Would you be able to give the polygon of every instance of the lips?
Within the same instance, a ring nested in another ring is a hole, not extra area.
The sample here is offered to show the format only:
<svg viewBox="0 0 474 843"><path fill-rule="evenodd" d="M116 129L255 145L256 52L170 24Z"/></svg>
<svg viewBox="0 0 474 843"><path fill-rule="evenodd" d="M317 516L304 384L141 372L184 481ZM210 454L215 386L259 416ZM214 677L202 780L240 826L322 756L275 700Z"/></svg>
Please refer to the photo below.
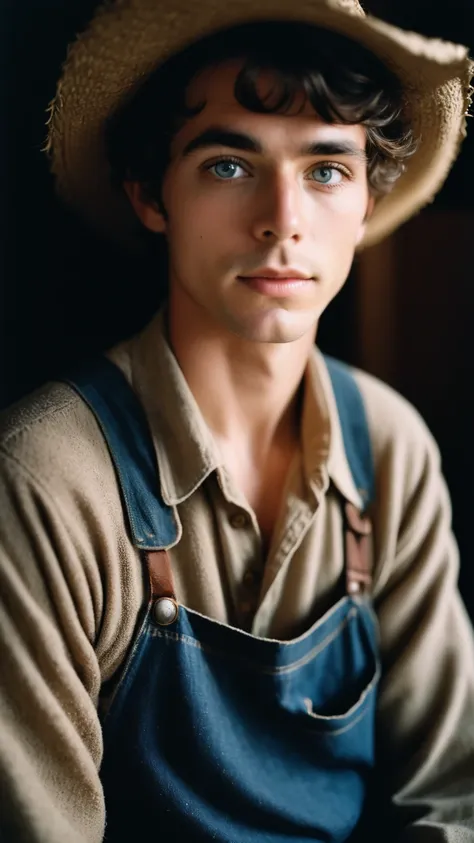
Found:
<svg viewBox="0 0 474 843"><path fill-rule="evenodd" d="M261 295L278 298L295 296L305 294L308 289L314 283L314 279L308 277L300 273L291 277L274 272L272 275L242 276L238 279L248 288ZM293 271L288 269L286 272Z"/></svg>
<svg viewBox="0 0 474 843"><path fill-rule="evenodd" d="M246 276L239 276L245 280L259 278L271 280L292 280L296 279L301 280L312 280L312 277L298 269L289 267L279 269L268 267L259 269Z"/></svg>

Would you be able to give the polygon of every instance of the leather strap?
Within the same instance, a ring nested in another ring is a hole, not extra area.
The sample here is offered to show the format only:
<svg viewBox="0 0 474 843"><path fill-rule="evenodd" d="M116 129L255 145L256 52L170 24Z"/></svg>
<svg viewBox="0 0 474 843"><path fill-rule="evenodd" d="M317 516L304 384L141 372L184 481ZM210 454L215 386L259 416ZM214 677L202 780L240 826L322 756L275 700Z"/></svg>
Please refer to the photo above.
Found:
<svg viewBox="0 0 474 843"><path fill-rule="evenodd" d="M360 514L353 504L346 502L344 508L345 523L344 527L346 560L346 590L349 595L358 595L370 593L372 584L373 570L372 524L369 518Z"/></svg>
<svg viewBox="0 0 474 843"><path fill-rule="evenodd" d="M153 602L159 598L166 597L176 600L174 588L173 578L169 556L166 550L158 550L154 551L148 551L145 555L148 569L150 588L150 600Z"/></svg>
<svg viewBox="0 0 474 843"><path fill-rule="evenodd" d="M370 592L372 584L373 563L372 542L372 525L369 517L361 515L353 504L346 502L344 506L344 517L346 589L347 594L354 595L366 594ZM176 601L170 558L166 550L147 551L145 555L147 562L150 586L150 598L152 602L162 597L168 597Z"/></svg>

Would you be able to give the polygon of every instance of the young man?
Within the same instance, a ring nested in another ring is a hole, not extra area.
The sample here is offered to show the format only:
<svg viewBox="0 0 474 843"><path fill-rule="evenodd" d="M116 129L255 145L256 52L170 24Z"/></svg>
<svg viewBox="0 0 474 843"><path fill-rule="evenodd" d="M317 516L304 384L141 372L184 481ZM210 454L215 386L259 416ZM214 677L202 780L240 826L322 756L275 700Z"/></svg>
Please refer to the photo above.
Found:
<svg viewBox="0 0 474 843"><path fill-rule="evenodd" d="M49 145L61 195L102 230L138 249L166 240L168 256L164 307L146 329L64 383L49 384L5 414L1 437L0 542L2 665L0 676L2 840L51 843L113 843L138 839L243 842L381 840L474 842L474 650L471 629L456 588L458 561L437 447L415 410L385 385L324 357L314 345L319 316L345 282L356 249L382 238L432 198L449 170L464 132L471 67L464 48L409 35L364 15L356 1L264 2L257 11L244 0L225 6L122 0L103 8L69 53L51 115Z"/></svg>

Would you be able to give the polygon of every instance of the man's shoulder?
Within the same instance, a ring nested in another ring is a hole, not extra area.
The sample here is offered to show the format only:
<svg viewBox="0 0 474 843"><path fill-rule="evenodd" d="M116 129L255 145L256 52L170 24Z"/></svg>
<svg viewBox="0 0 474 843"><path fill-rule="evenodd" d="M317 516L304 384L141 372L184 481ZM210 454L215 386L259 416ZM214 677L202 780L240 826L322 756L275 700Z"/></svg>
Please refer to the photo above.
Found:
<svg viewBox="0 0 474 843"><path fill-rule="evenodd" d="M67 481L86 474L100 456L106 455L107 449L95 419L86 404L74 390L65 383L49 382L0 413L0 457L4 465L8 464L10 473L16 469L21 473L28 473L44 485L54 484L61 479Z"/></svg>
<svg viewBox="0 0 474 843"><path fill-rule="evenodd" d="M383 459L396 460L400 466L404 462L414 469L418 465L420 470L427 460L437 463L439 459L438 446L432 435L426 422L416 407L395 389L377 377L357 368L352 369L364 403L376 463Z"/></svg>
<svg viewBox="0 0 474 843"><path fill-rule="evenodd" d="M68 384L61 382L48 382L23 397L0 412L0 445L8 447L25 437L38 435L42 435L44 429L48 429L52 425L56 427L61 424L65 417L74 413L80 399L74 391Z"/></svg>

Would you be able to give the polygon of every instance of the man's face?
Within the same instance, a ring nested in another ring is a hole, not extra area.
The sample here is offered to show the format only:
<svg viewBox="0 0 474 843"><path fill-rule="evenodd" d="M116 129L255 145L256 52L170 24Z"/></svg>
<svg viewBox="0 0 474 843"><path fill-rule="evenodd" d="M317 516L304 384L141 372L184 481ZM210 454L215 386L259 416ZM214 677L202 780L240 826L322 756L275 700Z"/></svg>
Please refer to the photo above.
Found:
<svg viewBox="0 0 474 843"><path fill-rule="evenodd" d="M247 111L234 98L234 82L242 62L232 61L204 71L189 85L187 100L190 105L207 102L201 114L187 121L172 141L171 160L164 179L162 197L169 218L165 221L155 208L138 211L147 226L166 234L169 251L171 307L186 298L206 324L255 342L291 342L314 330L321 314L346 281L356 246L362 237L369 204L365 154L366 135L362 125L329 125L320 121L308 101L299 115L303 94L288 114L259 114ZM310 280L275 283L248 279L267 266L292 276L290 269L297 270ZM262 74L257 86L261 96L272 90L272 76Z"/></svg>

